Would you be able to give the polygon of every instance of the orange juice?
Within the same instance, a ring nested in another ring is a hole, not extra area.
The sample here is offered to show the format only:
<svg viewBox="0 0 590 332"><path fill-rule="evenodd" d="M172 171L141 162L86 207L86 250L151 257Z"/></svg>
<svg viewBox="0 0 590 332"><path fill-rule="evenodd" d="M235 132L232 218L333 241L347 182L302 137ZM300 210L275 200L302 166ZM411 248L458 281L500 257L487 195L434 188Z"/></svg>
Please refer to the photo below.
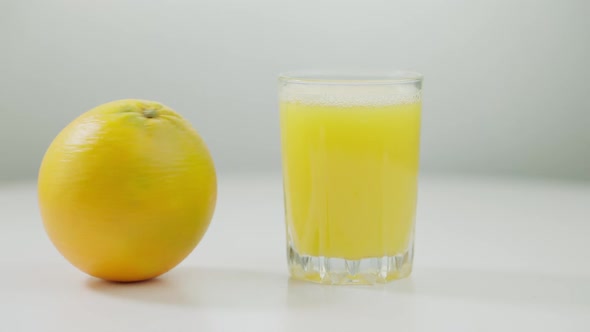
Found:
<svg viewBox="0 0 590 332"><path fill-rule="evenodd" d="M412 244L417 190L421 104L419 99L388 102L384 101L373 103L355 99L348 102L329 101L317 102L301 100L281 100L280 106L282 151L287 227L290 245L301 255L331 257L353 260L377 257L403 255Z"/></svg>

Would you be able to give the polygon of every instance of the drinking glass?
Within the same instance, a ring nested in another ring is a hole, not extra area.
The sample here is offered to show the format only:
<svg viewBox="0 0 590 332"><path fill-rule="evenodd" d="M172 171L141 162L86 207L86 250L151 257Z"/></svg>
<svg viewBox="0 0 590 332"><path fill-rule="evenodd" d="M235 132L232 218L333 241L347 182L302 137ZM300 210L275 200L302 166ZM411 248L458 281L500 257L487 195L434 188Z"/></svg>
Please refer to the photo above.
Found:
<svg viewBox="0 0 590 332"><path fill-rule="evenodd" d="M328 284L365 284L384 283L410 275L412 269L419 156L422 83L422 75L411 72L382 73L353 75L343 74L290 73L279 76L279 93L282 161L287 241L288 267L293 278Z"/></svg>

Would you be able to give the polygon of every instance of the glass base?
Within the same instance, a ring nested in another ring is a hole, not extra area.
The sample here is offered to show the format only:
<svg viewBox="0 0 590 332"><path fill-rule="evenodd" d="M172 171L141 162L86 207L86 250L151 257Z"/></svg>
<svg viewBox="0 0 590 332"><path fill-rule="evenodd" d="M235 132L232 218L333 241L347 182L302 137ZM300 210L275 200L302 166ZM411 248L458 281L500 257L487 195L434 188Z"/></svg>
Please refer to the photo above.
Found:
<svg viewBox="0 0 590 332"><path fill-rule="evenodd" d="M333 258L317 256L300 255L290 244L288 247L288 263L291 276L295 279L325 284L344 285L354 284L355 285L369 285L381 283L386 283L395 280L404 278L410 275L412 270L413 252L413 245L403 254L356 260L348 260L340 258Z"/></svg>

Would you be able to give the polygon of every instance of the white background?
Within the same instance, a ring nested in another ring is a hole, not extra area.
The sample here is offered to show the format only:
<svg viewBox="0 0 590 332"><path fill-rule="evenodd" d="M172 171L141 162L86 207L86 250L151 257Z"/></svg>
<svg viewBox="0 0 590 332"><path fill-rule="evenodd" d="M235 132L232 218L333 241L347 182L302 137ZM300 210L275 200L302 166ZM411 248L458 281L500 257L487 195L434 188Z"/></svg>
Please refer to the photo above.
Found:
<svg viewBox="0 0 590 332"><path fill-rule="evenodd" d="M189 119L208 143L219 171L276 171L280 168L276 76L281 71L297 69L411 69L425 74L422 164L424 171L557 177L567 179L590 179L590 99L588 93L590 70L590 2L582 0L414 1L371 0L355 1L296 0L292 1L248 0L94 1L82 0L31 1L1 0L0 11L0 180L34 179L43 153L55 135L79 114L99 104L121 98L155 99L172 107Z"/></svg>
<svg viewBox="0 0 590 332"><path fill-rule="evenodd" d="M590 223L590 2L585 0L495 1L380 0L346 1L305 0L287 1L255 0L136 0L0 0L0 331L332 331L588 331L590 326L590 266L588 262ZM422 157L413 276L381 287L330 287L298 282L288 278L285 253L276 78L280 71L327 68L392 70L408 68L425 74ZM208 143L219 171L219 195L215 215L206 236L193 253L175 269L151 282L123 285L96 280L75 269L55 250L43 229L37 205L35 178L43 153L55 135L76 116L99 104L121 98L153 99L169 105L189 119Z"/></svg>

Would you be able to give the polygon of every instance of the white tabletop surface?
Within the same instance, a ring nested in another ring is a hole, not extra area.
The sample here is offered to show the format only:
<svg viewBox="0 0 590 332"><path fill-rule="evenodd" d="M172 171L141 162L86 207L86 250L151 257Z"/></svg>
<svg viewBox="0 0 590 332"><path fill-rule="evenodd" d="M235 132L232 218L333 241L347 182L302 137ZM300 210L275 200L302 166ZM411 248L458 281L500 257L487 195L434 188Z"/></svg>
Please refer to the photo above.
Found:
<svg viewBox="0 0 590 332"><path fill-rule="evenodd" d="M0 331L58 331L62 332L125 331L510 331L590 331L590 184L474 177L421 176L414 272L410 278L379 286L324 286L289 280L286 267L281 179L278 175L221 176L217 209L208 233L193 253L177 268L153 281L131 284L115 284L92 278L78 271L60 256L45 235L38 212L34 183L0 185Z"/></svg>

